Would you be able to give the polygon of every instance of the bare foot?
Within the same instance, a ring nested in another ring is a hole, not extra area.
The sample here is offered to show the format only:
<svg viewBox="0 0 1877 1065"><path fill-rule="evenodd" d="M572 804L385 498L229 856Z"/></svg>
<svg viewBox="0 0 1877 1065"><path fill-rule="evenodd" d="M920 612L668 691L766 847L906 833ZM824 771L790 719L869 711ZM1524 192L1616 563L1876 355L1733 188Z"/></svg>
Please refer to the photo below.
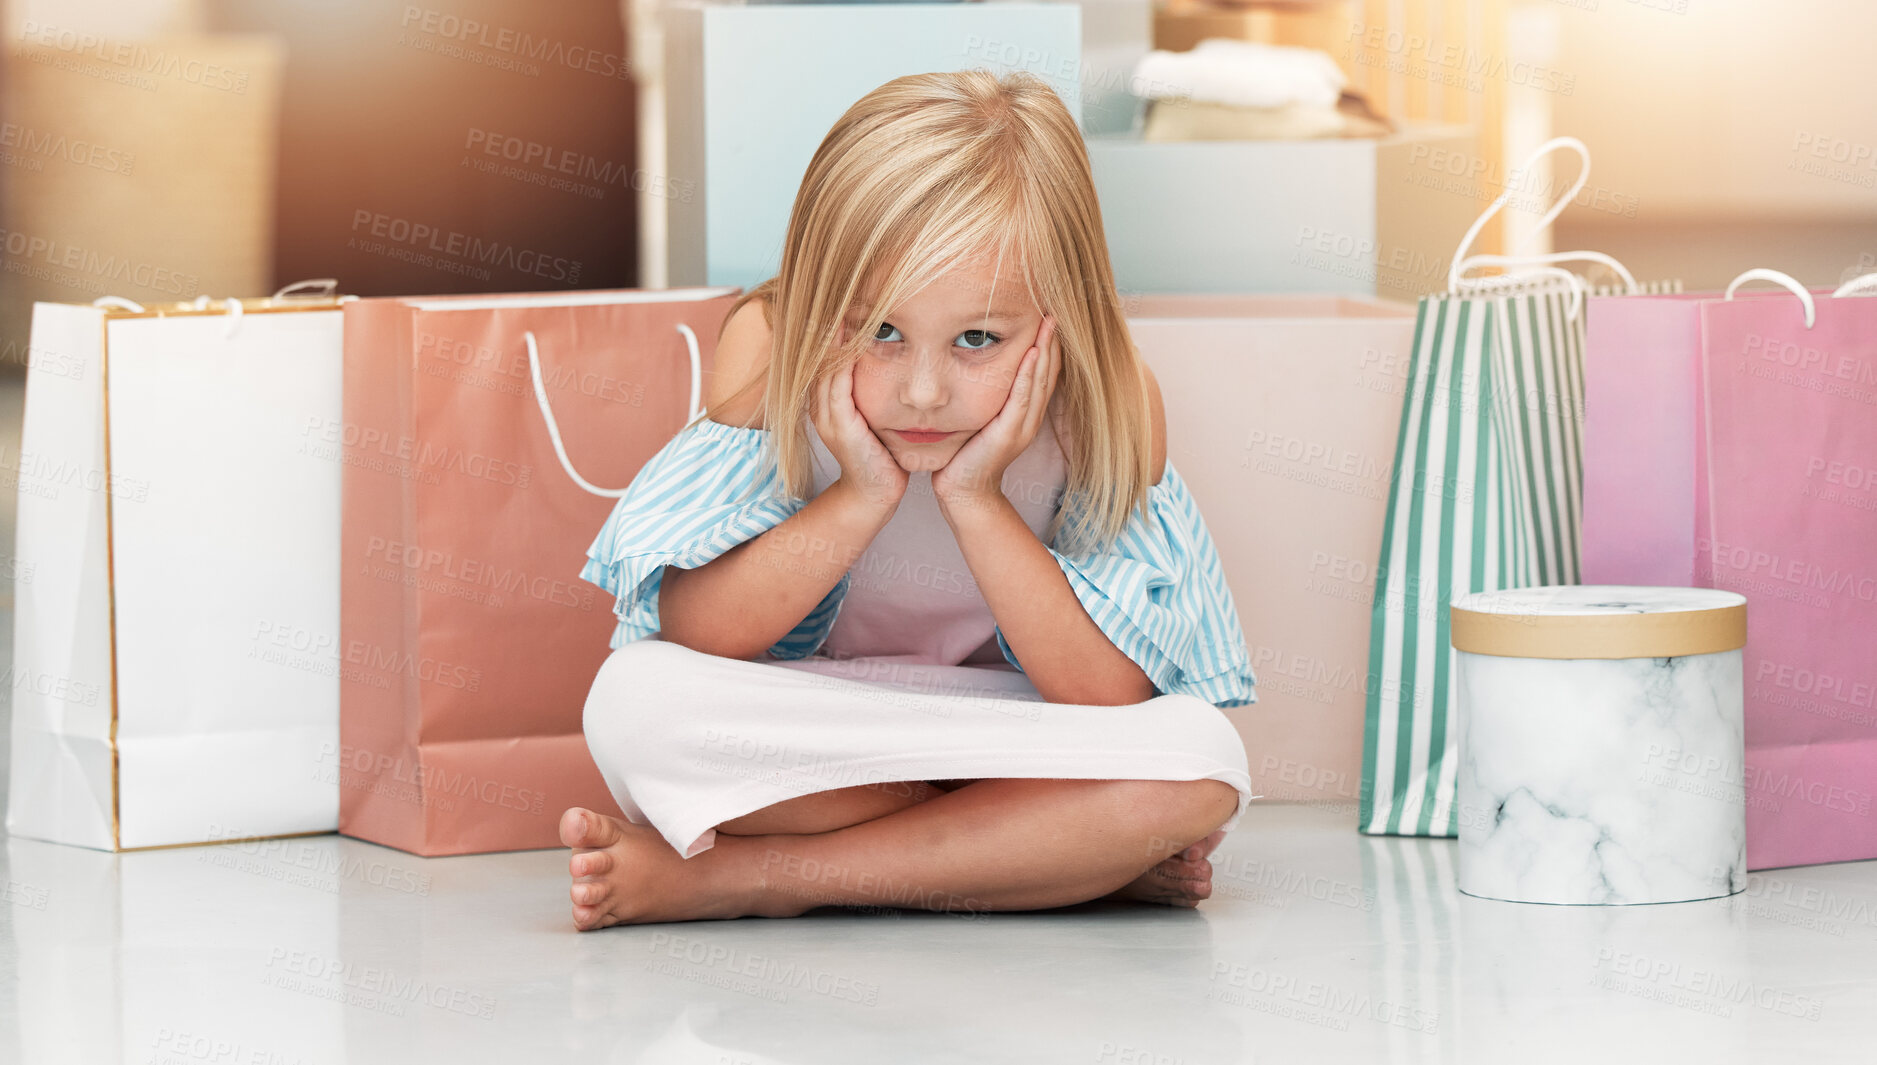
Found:
<svg viewBox="0 0 1877 1065"><path fill-rule="evenodd" d="M1164 860L1130 883L1111 893L1104 898L1150 902L1191 908L1210 896L1212 868L1207 856L1223 841L1225 832L1220 830Z"/></svg>
<svg viewBox="0 0 1877 1065"><path fill-rule="evenodd" d="M559 825L560 840L574 850L569 866L573 881L570 889L575 927L583 932L617 924L731 918L753 913L753 894L736 886L734 855L716 848L684 860L654 828L631 823L584 808L574 807L565 811Z"/></svg>

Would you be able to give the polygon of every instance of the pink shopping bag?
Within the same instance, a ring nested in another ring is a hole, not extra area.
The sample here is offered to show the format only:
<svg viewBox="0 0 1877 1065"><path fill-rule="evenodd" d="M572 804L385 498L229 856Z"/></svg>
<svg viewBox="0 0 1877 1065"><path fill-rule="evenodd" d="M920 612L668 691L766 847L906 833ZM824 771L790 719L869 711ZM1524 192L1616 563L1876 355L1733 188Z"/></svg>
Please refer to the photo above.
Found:
<svg viewBox="0 0 1877 1065"><path fill-rule="evenodd" d="M1745 765L1713 768L1690 786L1711 787L1719 797L1745 790L1748 867L1754 869L1877 857L1877 491L1877 299L1809 293L1816 320L1792 293L1757 293L1730 300L1712 295L1595 298L1587 310L1583 579L1586 583L1692 585L1735 590L1749 599L1749 639L1745 653Z"/></svg>
<svg viewBox="0 0 1877 1065"><path fill-rule="evenodd" d="M358 300L344 307L344 423L308 425L309 446L337 449L344 457L340 636L345 668L339 696L339 742L323 768L337 768L340 833L427 856L559 847L558 818L569 805L620 814L586 745L582 706L617 625L608 598L577 578L588 545L613 504L581 483L622 487L699 408L703 374L713 372L716 338L739 288L711 288L611 290ZM555 425L551 429L536 394L536 370Z"/></svg>
<svg viewBox="0 0 1877 1065"><path fill-rule="evenodd" d="M1222 566L1237 604L1258 680L1258 705L1230 712L1250 752L1253 787L1266 798L1355 813L1359 798L1375 572L1415 330L1414 306L1332 295L1196 293L1132 295L1127 309L1130 334L1157 378L1166 408L1169 453L1214 531Z"/></svg>

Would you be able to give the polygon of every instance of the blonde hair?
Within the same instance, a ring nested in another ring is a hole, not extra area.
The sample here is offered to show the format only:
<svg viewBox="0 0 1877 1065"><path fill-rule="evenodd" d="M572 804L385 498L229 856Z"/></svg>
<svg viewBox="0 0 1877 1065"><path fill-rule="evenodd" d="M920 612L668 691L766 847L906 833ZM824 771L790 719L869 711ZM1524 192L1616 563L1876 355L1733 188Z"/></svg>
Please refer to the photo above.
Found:
<svg viewBox="0 0 1877 1065"><path fill-rule="evenodd" d="M857 101L835 122L810 161L791 212L778 273L738 298L728 314L759 297L773 339L764 404L769 469L796 499L812 492L811 452L805 422L816 382L859 359L889 311L933 277L994 248L1000 277L1007 264L1019 274L1035 304L1054 317L1062 364L1050 414L1069 437L1061 443L1069 465L1065 499L1043 538L1068 553L1107 549L1162 472L1151 467L1152 429L1146 385L1117 294L1086 149L1076 122L1055 91L1035 74L1018 71L1002 77L976 69L908 75L886 82ZM842 319L853 304L868 306L866 323L840 344ZM878 276L878 291L862 293L866 280ZM1068 497L1076 497L1076 522L1069 522Z"/></svg>

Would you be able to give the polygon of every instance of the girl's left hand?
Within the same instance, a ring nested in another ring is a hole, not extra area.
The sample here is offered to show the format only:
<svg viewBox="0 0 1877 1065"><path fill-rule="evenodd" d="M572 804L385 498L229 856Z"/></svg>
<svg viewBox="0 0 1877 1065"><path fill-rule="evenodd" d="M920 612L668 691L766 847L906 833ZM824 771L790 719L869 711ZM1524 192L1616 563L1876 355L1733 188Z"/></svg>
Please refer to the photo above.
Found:
<svg viewBox="0 0 1877 1065"><path fill-rule="evenodd" d="M944 504L1002 495L1002 476L1010 464L1031 444L1041 424L1059 378L1060 352L1054 333L1054 318L1046 313L1034 342L1018 365L1010 392L999 414L966 441L944 467L932 473L933 494Z"/></svg>

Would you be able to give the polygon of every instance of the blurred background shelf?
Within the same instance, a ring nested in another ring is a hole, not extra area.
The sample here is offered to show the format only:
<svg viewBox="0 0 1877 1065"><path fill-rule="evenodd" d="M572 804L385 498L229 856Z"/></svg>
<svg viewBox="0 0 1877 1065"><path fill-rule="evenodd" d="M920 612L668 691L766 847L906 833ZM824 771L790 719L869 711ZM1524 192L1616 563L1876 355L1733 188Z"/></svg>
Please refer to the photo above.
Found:
<svg viewBox="0 0 1877 1065"><path fill-rule="evenodd" d="M1482 235L1478 250L1535 253L1559 247L1600 247L1645 276L1682 276L1690 288L1717 287L1747 266L1775 266L1820 285L1877 267L1877 116L1858 77L1877 32L1877 8L1854 0L1813 0L1772 10L1745 0L1351 0L1223 5L1182 0L1055 0L801 5L600 0L438 0L418 6L365 0L0 0L0 269L0 372L18 373L27 361L26 313L33 299L168 298L262 292L306 276L336 276L345 290L370 295L753 282L769 268L808 153L844 105L895 73L969 66L1035 70L1060 90L1117 188L1165 188L1193 174L1120 175L1149 105L1129 76L1149 49L1186 49L1211 34L1326 51L1373 110L1410 128L1457 127L1471 142L1415 161L1441 192L1430 232L1503 190L1514 162L1553 134L1574 134L1593 149L1592 183L1549 232L1534 231L1545 200L1575 175L1541 170ZM1346 216L1291 197L1299 169L1286 163L1268 176L1246 171L1201 211L1324 212L1290 231L1347 229ZM1132 204L1103 202L1124 287L1158 285L1138 242L1167 205L1145 192ZM788 49L735 45L751 67L740 81L697 33L709 20L720 26L794 24L802 36ZM1279 262L1223 271L1212 285L1289 283ZM1375 241L1378 252L1452 251L1431 238ZM194 75L148 73L151 58L197 64ZM1271 144L1250 142L1209 155L1261 159ZM696 121L709 84L714 148ZM1240 259L1269 258L1276 244L1246 244ZM1303 143L1288 158L1351 150Z"/></svg>

